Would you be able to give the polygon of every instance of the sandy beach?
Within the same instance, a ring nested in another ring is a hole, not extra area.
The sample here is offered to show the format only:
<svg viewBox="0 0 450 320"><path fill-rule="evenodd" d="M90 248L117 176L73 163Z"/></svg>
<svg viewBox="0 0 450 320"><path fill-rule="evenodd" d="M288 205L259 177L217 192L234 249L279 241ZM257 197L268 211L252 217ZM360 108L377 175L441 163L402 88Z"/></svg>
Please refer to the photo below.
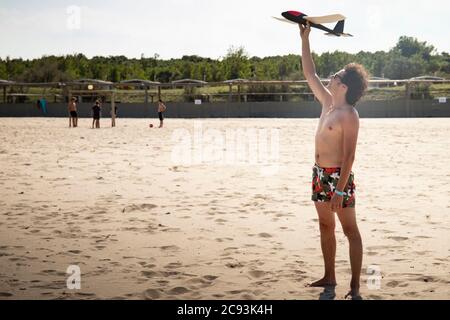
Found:
<svg viewBox="0 0 450 320"><path fill-rule="evenodd" d="M0 118L0 299L318 299L324 289L305 286L323 275L323 264L320 246L318 219L311 199L311 169L314 163L314 136L317 120L289 119L208 119L200 120L166 119L164 129L149 128L149 119L117 119L117 128L111 129L109 119L102 119L102 129L90 129L92 119L80 119L78 128L69 129L66 118ZM364 255L361 293L364 299L450 299L449 263L450 259L450 175L448 156L450 149L450 118L432 119L362 119L356 161L353 168L355 174L357 214L364 245ZM195 126L201 124L203 130L213 129L226 140L226 131L256 129L270 133L276 131L280 141L269 166L255 162L250 156L239 163L235 160L226 161L226 152L239 138L229 138L231 144L223 143L223 149L208 150L208 141L203 140L201 152L210 156L199 159L195 142ZM350 278L347 241L337 222L336 299L342 299L348 290ZM77 265L81 272L81 289L68 289L66 268ZM183 138L191 152L190 163L177 163L176 150Z"/></svg>

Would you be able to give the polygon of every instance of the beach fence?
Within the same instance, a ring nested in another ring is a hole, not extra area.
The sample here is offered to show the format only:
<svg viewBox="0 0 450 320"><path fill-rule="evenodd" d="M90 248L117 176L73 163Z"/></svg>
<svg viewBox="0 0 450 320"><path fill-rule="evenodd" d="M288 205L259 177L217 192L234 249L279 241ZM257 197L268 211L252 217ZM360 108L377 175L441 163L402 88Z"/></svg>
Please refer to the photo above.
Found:
<svg viewBox="0 0 450 320"><path fill-rule="evenodd" d="M103 116L110 116L109 110L118 107L120 117L155 117L156 103L161 98L168 106L166 117L192 118L225 117L269 117L308 118L317 117L320 113L320 108L315 108L318 104L308 86L306 81L253 81L238 79L211 83L189 79L178 80L171 83L162 83L136 79L127 80L117 83L92 79L83 79L72 82L42 83L22 83L0 80L0 116L21 117L47 116L60 117L68 116L67 104L71 97L77 97L79 117L90 117L92 104L98 99L103 103ZM369 91L357 107L361 117L450 117L450 80L421 80L369 80ZM43 103L46 107L45 114L41 107ZM322 79L325 84L330 80Z"/></svg>

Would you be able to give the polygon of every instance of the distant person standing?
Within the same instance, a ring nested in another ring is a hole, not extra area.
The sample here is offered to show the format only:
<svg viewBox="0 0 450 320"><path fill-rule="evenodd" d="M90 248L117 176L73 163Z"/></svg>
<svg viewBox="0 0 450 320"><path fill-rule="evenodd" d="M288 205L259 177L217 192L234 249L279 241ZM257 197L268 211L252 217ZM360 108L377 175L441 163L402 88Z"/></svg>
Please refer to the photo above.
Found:
<svg viewBox="0 0 450 320"><path fill-rule="evenodd" d="M116 125L115 120L117 117L117 113L118 109L116 104L115 103L114 109L114 113L113 115L113 110L111 110L111 123L112 127L115 127Z"/></svg>
<svg viewBox="0 0 450 320"><path fill-rule="evenodd" d="M47 114L47 102L45 98L43 98L39 100L40 105L43 113L44 115Z"/></svg>
<svg viewBox="0 0 450 320"><path fill-rule="evenodd" d="M160 122L160 124L159 128L162 128L163 126L163 121L164 119L163 114L166 110L167 108L163 101L160 99L159 98L158 105L158 114Z"/></svg>
<svg viewBox="0 0 450 320"><path fill-rule="evenodd" d="M77 109L76 98L74 97L72 97L68 105L69 117L69 127L77 127L78 120Z"/></svg>
<svg viewBox="0 0 450 320"><path fill-rule="evenodd" d="M47 114L46 104L46 100L44 98L42 99L38 99L37 102L37 106L38 110L41 110L44 115Z"/></svg>
<svg viewBox="0 0 450 320"><path fill-rule="evenodd" d="M97 99L93 107L92 106L93 116L92 128L94 128L94 124L95 124L95 128L100 128L100 116L101 110L100 101L98 100Z"/></svg>

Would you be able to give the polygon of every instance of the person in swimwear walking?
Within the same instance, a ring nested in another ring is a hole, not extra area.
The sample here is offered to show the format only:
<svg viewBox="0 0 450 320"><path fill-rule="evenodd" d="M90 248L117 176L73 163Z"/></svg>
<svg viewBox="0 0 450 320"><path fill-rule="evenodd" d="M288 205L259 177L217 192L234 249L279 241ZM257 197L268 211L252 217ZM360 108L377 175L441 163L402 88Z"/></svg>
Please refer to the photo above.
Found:
<svg viewBox="0 0 450 320"><path fill-rule="evenodd" d="M361 236L357 224L355 206L355 190L354 175L351 171L355 156L359 126L359 116L355 106L362 96L367 88L367 73L361 65L352 63L332 76L326 88L321 82L317 75L311 53L309 40L310 26L300 25L300 34L302 42L302 62L303 72L312 91L321 104L322 110L315 138L315 163L312 176L312 196L319 218L319 224L321 240L321 247L324 260L325 270L323 278L310 284L313 287L319 287L336 286L335 265L336 246L335 231L335 211L337 214L345 235L348 239L350 250L350 261L352 273L349 292L345 297L349 296L353 299L361 299L360 292L360 277L362 265L363 249Z"/></svg>
<svg viewBox="0 0 450 320"><path fill-rule="evenodd" d="M72 97L68 105L69 117L69 127L77 127L78 120L77 107L76 102L76 98L74 97Z"/></svg>

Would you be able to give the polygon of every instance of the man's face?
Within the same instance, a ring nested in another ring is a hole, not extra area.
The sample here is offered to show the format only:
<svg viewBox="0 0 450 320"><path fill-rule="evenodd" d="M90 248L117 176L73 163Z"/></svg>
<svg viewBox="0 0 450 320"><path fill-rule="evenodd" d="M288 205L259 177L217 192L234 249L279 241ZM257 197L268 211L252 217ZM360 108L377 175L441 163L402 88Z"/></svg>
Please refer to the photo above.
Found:
<svg viewBox="0 0 450 320"><path fill-rule="evenodd" d="M330 81L327 86L330 91L332 94L336 94L340 92L341 90L345 90L346 89L346 85L342 83L343 76L345 75L345 71L346 70L342 69L330 77Z"/></svg>

